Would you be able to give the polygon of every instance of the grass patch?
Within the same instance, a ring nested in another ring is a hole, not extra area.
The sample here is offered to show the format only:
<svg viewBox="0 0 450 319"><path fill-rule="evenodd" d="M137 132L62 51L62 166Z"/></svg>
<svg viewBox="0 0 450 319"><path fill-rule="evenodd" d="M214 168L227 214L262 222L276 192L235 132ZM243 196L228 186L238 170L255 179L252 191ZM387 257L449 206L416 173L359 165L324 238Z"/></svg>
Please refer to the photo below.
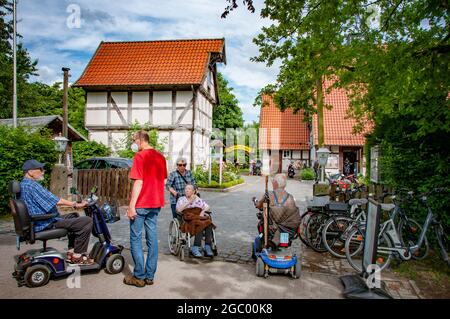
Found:
<svg viewBox="0 0 450 319"><path fill-rule="evenodd" d="M391 267L394 272L404 277L415 281L422 293L427 298L450 298L450 267L441 259L439 254L431 250L429 256L423 260L418 261L414 260L403 262L398 265L394 261Z"/></svg>
<svg viewBox="0 0 450 319"><path fill-rule="evenodd" d="M0 222L8 221L12 221L13 219L11 214L7 213L1 213L0 216Z"/></svg>
<svg viewBox="0 0 450 319"><path fill-rule="evenodd" d="M244 183L244 179L240 178L238 179L233 181L225 182L227 183L222 183L222 185L219 185L219 183L215 181L212 181L211 184L203 183L198 183L198 187L203 188L208 188L223 189L227 188L240 184Z"/></svg>

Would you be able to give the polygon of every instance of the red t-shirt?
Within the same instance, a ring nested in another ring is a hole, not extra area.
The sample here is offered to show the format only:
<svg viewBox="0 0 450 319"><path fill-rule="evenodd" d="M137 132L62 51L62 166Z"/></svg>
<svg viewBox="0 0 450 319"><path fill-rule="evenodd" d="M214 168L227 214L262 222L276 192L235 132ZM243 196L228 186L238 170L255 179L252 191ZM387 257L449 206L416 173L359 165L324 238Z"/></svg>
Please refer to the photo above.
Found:
<svg viewBox="0 0 450 319"><path fill-rule="evenodd" d="M129 177L135 180L142 180L143 182L142 188L136 203L136 208L158 208L164 206L164 182L167 177L166 161L163 155L154 149L141 150L136 154L134 160Z"/></svg>

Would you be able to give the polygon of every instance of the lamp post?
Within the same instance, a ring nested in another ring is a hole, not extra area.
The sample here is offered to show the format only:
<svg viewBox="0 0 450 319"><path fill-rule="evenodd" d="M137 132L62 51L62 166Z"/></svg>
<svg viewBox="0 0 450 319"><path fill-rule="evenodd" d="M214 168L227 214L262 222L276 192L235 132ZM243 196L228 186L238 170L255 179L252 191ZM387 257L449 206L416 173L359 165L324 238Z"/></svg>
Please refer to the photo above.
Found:
<svg viewBox="0 0 450 319"><path fill-rule="evenodd" d="M221 186L222 176L222 169L223 149L224 145L222 141L220 140L214 140L210 142L210 151L209 172L209 180L208 178L209 185L211 184L212 172L212 160L218 157L218 155L220 160L219 163L219 169L220 173L219 178L219 183Z"/></svg>
<svg viewBox="0 0 450 319"><path fill-rule="evenodd" d="M317 152L319 164L320 166L320 182L321 184L325 183L325 168L330 152L327 148L322 147L320 148L319 148Z"/></svg>
<svg viewBox="0 0 450 319"><path fill-rule="evenodd" d="M62 136L61 137L61 133L58 134L60 135L56 137L52 140L55 142L55 148L59 153L59 165L62 165L62 155L65 151L67 146L68 141L69 141L66 137Z"/></svg>

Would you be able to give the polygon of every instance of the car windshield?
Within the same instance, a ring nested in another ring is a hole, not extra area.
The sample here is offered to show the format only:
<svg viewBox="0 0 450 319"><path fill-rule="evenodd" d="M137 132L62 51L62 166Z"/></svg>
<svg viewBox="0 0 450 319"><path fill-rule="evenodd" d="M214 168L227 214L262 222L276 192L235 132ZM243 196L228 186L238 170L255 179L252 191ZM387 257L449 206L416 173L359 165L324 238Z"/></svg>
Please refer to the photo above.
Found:
<svg viewBox="0 0 450 319"><path fill-rule="evenodd" d="M111 166L113 168L129 168L131 167L133 162L132 161L131 159L125 159L121 160L108 160L108 162Z"/></svg>

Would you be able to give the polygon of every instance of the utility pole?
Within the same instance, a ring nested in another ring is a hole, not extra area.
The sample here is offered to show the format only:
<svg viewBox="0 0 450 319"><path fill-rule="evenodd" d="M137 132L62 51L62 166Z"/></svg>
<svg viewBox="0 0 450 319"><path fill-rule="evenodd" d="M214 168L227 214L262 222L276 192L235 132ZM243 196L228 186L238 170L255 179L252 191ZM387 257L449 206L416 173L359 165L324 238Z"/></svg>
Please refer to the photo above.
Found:
<svg viewBox="0 0 450 319"><path fill-rule="evenodd" d="M16 0L13 0L13 127L16 128L17 126L17 55L17 48L16 38L17 30L16 24L17 26L16 4Z"/></svg>
<svg viewBox="0 0 450 319"><path fill-rule="evenodd" d="M63 97L63 136L68 139L68 81L70 68L67 68L63 67L62 70L64 72Z"/></svg>

